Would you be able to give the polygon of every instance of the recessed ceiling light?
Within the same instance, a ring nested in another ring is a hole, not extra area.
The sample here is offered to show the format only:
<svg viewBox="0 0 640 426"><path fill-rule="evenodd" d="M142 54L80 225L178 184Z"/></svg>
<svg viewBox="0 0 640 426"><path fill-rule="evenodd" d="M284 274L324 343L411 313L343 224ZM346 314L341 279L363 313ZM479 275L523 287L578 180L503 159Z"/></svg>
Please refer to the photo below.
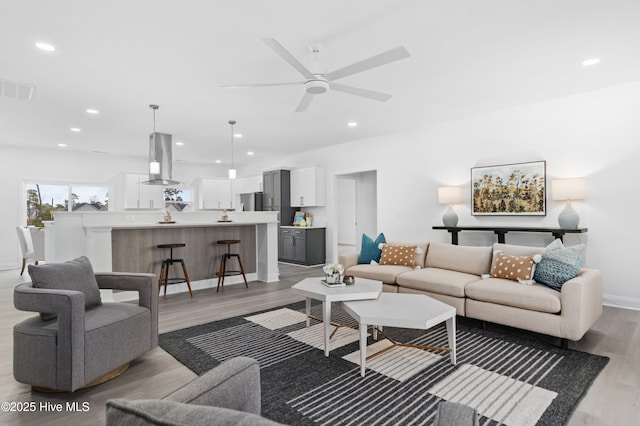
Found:
<svg viewBox="0 0 640 426"><path fill-rule="evenodd" d="M67 144L63 143L58 143L57 146L62 148L67 147Z"/></svg>
<svg viewBox="0 0 640 426"><path fill-rule="evenodd" d="M215 163L219 164L223 161L220 160L215 160Z"/></svg>
<svg viewBox="0 0 640 426"><path fill-rule="evenodd" d="M598 58L591 58L582 62L582 65L585 66L591 66L596 64L600 62L600 59Z"/></svg>
<svg viewBox="0 0 640 426"><path fill-rule="evenodd" d="M252 156L254 155L254 152L253 151L249 151L248 150L247 155Z"/></svg>
<svg viewBox="0 0 640 426"><path fill-rule="evenodd" d="M69 130L73 132L81 132L81 129L76 127L71 127Z"/></svg>
<svg viewBox="0 0 640 426"><path fill-rule="evenodd" d="M89 108L90 109L86 109L86 112L90 114L98 114L99 112L98 110Z"/></svg>
<svg viewBox="0 0 640 426"><path fill-rule="evenodd" d="M357 127L358 125L358 123L356 122L351 121L353 122L349 122L346 124L350 127Z"/></svg>
<svg viewBox="0 0 640 426"><path fill-rule="evenodd" d="M35 46L41 50L50 52L55 51L55 47L54 46L47 43L42 42L39 42L35 43Z"/></svg>
<svg viewBox="0 0 640 426"><path fill-rule="evenodd" d="M242 134L236 133L234 135L235 138L242 138L243 136Z"/></svg>
<svg viewBox="0 0 640 426"><path fill-rule="evenodd" d="M175 145L180 146L184 146L184 142L181 142L179 141L175 143L177 144Z"/></svg>

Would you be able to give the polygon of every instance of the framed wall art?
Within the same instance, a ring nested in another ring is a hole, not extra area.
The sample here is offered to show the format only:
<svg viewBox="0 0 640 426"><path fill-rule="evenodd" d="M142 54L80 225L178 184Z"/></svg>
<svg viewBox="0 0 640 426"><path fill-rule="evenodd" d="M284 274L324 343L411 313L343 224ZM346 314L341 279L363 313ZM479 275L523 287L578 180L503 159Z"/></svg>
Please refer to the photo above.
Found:
<svg viewBox="0 0 640 426"><path fill-rule="evenodd" d="M542 216L546 215L546 161L531 162L471 168L472 215L529 215Z"/></svg>

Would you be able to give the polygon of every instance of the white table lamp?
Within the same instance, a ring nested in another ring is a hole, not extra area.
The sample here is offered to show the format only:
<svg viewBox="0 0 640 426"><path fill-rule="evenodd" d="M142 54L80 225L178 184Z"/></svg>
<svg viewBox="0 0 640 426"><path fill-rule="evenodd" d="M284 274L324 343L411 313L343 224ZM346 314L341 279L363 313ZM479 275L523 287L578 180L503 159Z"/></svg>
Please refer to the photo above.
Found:
<svg viewBox="0 0 640 426"><path fill-rule="evenodd" d="M552 180L551 184L552 200L564 200L568 202L565 207L558 217L558 223L561 228L572 229L577 229L580 219L579 215L573 208L571 204L571 200L581 200L585 198L586 188L586 183L585 179L579 178L574 178L570 179L562 179Z"/></svg>
<svg viewBox="0 0 640 426"><path fill-rule="evenodd" d="M440 204L448 204L448 208L443 217L443 225L450 227L455 227L458 222L458 217L452 205L460 203L462 200L462 191L461 187L453 186L449 187L442 187L438 188L438 200Z"/></svg>

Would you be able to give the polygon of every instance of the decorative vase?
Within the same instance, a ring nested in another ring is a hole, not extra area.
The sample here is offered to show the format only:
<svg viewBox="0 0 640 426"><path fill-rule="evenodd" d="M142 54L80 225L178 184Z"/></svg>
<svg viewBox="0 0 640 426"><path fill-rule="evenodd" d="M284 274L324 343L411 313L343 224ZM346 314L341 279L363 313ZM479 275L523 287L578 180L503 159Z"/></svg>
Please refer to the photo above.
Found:
<svg viewBox="0 0 640 426"><path fill-rule="evenodd" d="M327 283L331 284L335 284L340 283L340 273L336 272L337 273L330 274L326 274L326 279Z"/></svg>

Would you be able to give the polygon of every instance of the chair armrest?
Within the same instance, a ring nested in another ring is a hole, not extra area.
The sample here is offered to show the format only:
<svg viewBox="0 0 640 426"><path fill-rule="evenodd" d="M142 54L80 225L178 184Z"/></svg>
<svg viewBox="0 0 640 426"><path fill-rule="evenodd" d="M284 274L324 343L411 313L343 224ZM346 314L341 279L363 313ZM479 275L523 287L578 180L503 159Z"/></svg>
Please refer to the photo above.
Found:
<svg viewBox="0 0 640 426"><path fill-rule="evenodd" d="M14 290L14 307L19 310L35 312L54 313L58 315L78 315L81 319L84 315L84 293L79 291L71 290L46 289L33 287L32 283L28 282L16 286Z"/></svg>
<svg viewBox="0 0 640 426"><path fill-rule="evenodd" d="M158 296L156 274L138 273L106 272L95 273L96 280L100 289L107 289L133 291L138 291L138 305L149 309L151 313L152 323L151 335L152 337L152 347L157 346L158 332L158 311L157 302Z"/></svg>
<svg viewBox="0 0 640 426"><path fill-rule="evenodd" d="M564 283L561 290L561 315L564 319L561 323L561 331L562 335L571 340L579 340L586 332L597 320L601 316L603 308L602 291L602 280L601 271L594 269L582 269L578 276Z"/></svg>
<svg viewBox="0 0 640 426"><path fill-rule="evenodd" d="M85 316L84 295L81 291L67 290L41 289L33 287L32 283L25 283L17 286L14 290L14 305L16 309L37 312L55 313L57 317L57 371L56 375L57 389L76 389L84 383L84 347L85 327L84 314Z"/></svg>
<svg viewBox="0 0 640 426"><path fill-rule="evenodd" d="M345 270L352 266L356 265L358 263L359 253L357 252L348 252L339 255L339 263L343 265Z"/></svg>
<svg viewBox="0 0 640 426"><path fill-rule="evenodd" d="M201 405L222 407L254 414L260 414L261 406L261 393L259 364L256 360L245 357L236 357L226 361L205 373L163 399L171 401Z"/></svg>
<svg viewBox="0 0 640 426"><path fill-rule="evenodd" d="M95 274L96 280L100 289L124 290L129 291L137 291L139 294L139 305L149 308L155 308L157 305L157 283L155 274L137 273L109 272L100 272Z"/></svg>

